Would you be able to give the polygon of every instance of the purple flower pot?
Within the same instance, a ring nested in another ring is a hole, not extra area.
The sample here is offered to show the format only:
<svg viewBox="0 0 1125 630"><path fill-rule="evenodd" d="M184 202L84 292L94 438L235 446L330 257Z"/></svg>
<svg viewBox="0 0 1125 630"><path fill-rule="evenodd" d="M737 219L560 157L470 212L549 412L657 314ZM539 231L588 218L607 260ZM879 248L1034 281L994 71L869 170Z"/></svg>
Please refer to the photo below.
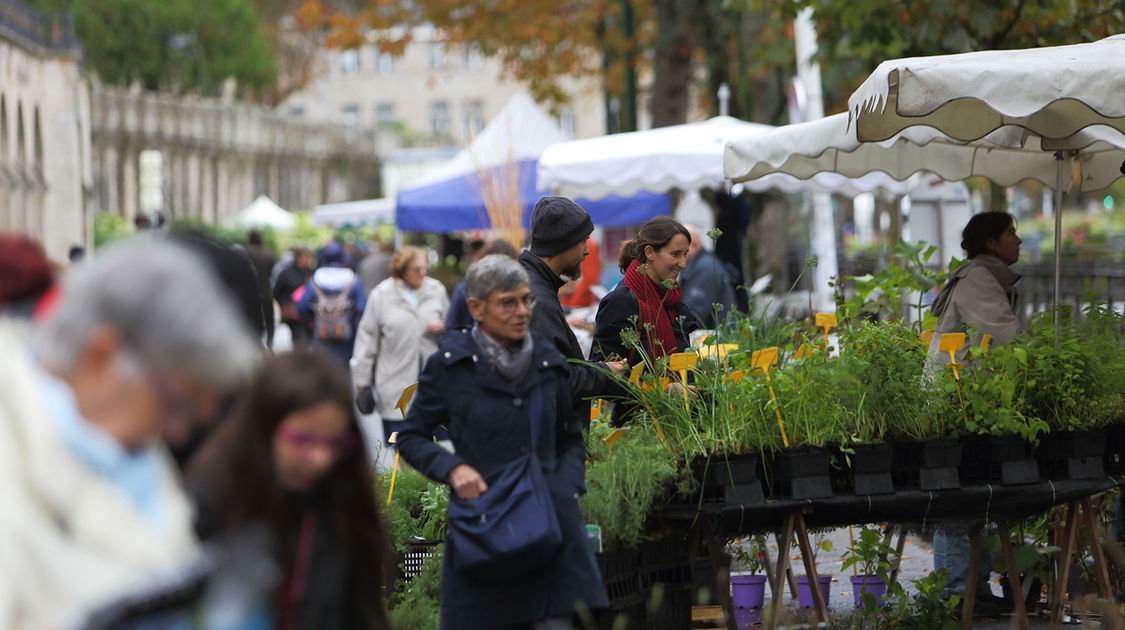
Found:
<svg viewBox="0 0 1125 630"><path fill-rule="evenodd" d="M762 607L754 608L735 608L734 613L737 628L741 630L762 624Z"/></svg>
<svg viewBox="0 0 1125 630"><path fill-rule="evenodd" d="M857 608L862 607L862 595L864 591L868 592L875 596L877 606L881 607L885 605L883 598L887 590L887 586L880 578L873 576L854 576L850 578L853 588L854 603Z"/></svg>
<svg viewBox="0 0 1125 630"><path fill-rule="evenodd" d="M802 575L797 577L798 589L798 599L800 608L815 608L813 596L808 583L808 576ZM832 576L829 575L818 576L819 587L827 607L830 597L830 592Z"/></svg>
<svg viewBox="0 0 1125 630"><path fill-rule="evenodd" d="M736 609L762 608L764 602L765 582L767 578L763 575L731 575L730 580L733 604Z"/></svg>

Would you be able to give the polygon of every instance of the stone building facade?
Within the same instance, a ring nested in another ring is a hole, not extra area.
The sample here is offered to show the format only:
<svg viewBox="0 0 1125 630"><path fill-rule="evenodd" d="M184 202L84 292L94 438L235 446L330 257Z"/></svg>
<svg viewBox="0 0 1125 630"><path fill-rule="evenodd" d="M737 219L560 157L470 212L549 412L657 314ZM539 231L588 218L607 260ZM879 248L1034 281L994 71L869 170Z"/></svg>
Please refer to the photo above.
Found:
<svg viewBox="0 0 1125 630"><path fill-rule="evenodd" d="M27 234L39 241L52 259L64 260L69 246L88 242L92 221L84 202L84 192L90 180L90 115L88 91L81 69L81 47L74 34L72 23L66 15L46 16L35 12L16 0L0 0L0 232L15 232Z"/></svg>
<svg viewBox="0 0 1125 630"><path fill-rule="evenodd" d="M195 219L207 223L222 222L264 193L285 209L302 211L319 204L377 196L380 186L374 132L361 132L343 125L292 120L261 106L235 102L231 99L176 96L95 84L91 86L91 129L94 181L90 202L97 212L118 212L130 219L142 210L140 154L145 151L161 152L161 210L167 219Z"/></svg>

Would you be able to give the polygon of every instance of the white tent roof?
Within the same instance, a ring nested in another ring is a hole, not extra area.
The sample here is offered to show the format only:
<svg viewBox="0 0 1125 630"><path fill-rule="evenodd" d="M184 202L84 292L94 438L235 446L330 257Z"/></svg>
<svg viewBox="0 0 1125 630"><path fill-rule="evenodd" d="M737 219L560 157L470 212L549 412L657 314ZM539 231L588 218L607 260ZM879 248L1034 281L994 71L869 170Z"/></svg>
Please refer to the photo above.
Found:
<svg viewBox="0 0 1125 630"><path fill-rule="evenodd" d="M931 125L954 139L969 141L978 139L1003 126L1017 126L1046 139L1066 139L1089 125L1108 125L1125 135L1125 35L1116 35L1093 43L1022 50L998 50L884 61L849 99L849 108L858 126L858 137L865 141L886 140L911 125ZM1076 145L1058 148L1083 148Z"/></svg>
<svg viewBox="0 0 1125 630"><path fill-rule="evenodd" d="M560 194L596 199L608 195L631 196L642 190L657 193L667 192L671 189L692 190L723 187L727 179L723 170L723 150L727 141L772 131L774 126L742 121L731 117L720 116L699 122L559 143L547 148L539 162L539 184ZM874 174L861 180L851 180L837 175L821 176L810 182L798 181L786 175L778 175L746 184L749 189L757 191L780 188L786 191L835 192L854 195L881 187L902 195L906 188L882 174Z"/></svg>
<svg viewBox="0 0 1125 630"><path fill-rule="evenodd" d="M334 226L382 223L395 223L395 200L388 198L375 199L319 205L314 208L313 219L316 224Z"/></svg>
<svg viewBox="0 0 1125 630"><path fill-rule="evenodd" d="M848 177L861 177L880 172L901 181L920 171L930 171L952 182L974 176L984 176L1001 185L1012 185L1028 177L1052 187L1056 185L1056 161L1052 152L1042 150L1039 137L1026 137L1020 128L1004 127L979 140L968 143L954 140L932 127L909 127L888 140L877 142L859 142L855 125L849 123L848 114L842 113L814 121L781 127L769 132L743 138L728 144L724 160L726 175L734 181L746 181L781 173L803 179L833 172ZM1125 154L1103 138L1117 133L1104 128L1089 128L1076 135L1087 142L1089 148L1078 157L1082 164L1082 189L1092 190L1106 186L1119 176L1118 169Z"/></svg>
<svg viewBox="0 0 1125 630"><path fill-rule="evenodd" d="M272 227L280 230L290 229L295 226L297 218L295 214L283 209L265 195L259 195L249 206L238 213L234 219L237 224L248 226Z"/></svg>
<svg viewBox="0 0 1125 630"><path fill-rule="evenodd" d="M566 140L555 120L543 111L526 93L518 91L467 147L451 160L449 164L430 176L409 187L413 188L472 174L485 169L513 162L538 159L547 147Z"/></svg>

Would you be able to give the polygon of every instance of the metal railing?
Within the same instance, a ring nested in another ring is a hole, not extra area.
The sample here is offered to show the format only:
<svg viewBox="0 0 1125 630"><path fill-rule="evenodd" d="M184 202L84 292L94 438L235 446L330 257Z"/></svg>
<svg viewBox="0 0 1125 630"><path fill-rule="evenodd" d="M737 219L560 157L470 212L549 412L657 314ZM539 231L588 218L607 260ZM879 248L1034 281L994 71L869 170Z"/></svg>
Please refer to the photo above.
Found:
<svg viewBox="0 0 1125 630"><path fill-rule="evenodd" d="M0 0L0 29L7 30L37 46L58 51L66 51L81 50L81 44L75 32L72 16L67 13L59 13L43 14L31 8L19 0Z"/></svg>

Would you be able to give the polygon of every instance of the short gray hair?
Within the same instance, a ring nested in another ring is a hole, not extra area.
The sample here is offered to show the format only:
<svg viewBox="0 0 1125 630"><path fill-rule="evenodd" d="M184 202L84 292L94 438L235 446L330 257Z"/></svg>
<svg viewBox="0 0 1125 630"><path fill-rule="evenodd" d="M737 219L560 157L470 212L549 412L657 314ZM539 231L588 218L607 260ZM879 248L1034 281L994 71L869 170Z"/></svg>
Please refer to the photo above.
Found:
<svg viewBox="0 0 1125 630"><path fill-rule="evenodd" d="M66 373L75 368L86 341L102 325L113 327L121 336L126 347L163 368L178 370L203 384L225 389L237 385L254 371L261 357L261 349L233 305L235 299L224 291L208 270L206 261L182 246L163 238L143 237L110 246L71 271L65 278L60 303L50 319L35 333L32 341L34 353L46 366Z"/></svg>
<svg viewBox="0 0 1125 630"><path fill-rule="evenodd" d="M482 300L487 300L488 296L495 291L510 291L529 284L529 279L527 273L519 262L505 255L499 254L494 254L482 258L470 266L466 280L466 296Z"/></svg>

